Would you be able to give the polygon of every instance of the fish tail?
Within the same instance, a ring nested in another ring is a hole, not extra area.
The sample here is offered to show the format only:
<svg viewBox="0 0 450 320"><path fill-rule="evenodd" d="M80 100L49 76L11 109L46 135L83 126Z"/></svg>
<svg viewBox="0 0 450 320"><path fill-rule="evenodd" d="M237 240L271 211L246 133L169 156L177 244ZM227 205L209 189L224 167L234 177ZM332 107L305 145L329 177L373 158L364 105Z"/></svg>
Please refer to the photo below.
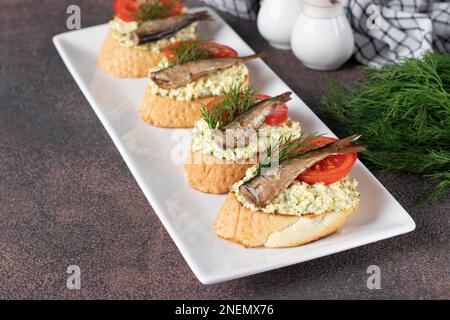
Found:
<svg viewBox="0 0 450 320"><path fill-rule="evenodd" d="M358 140L361 136L357 134L355 134L342 139L338 140L324 147L335 153L353 153L366 150L365 146L353 144L356 140Z"/></svg>
<svg viewBox="0 0 450 320"><path fill-rule="evenodd" d="M239 57L238 59L243 62L246 61L248 61L254 59L260 58L264 56L264 53L262 52L261 52L247 56L243 57Z"/></svg>
<svg viewBox="0 0 450 320"><path fill-rule="evenodd" d="M358 152L365 151L366 149L366 147L361 145L353 145L339 150L339 153L342 154L356 153Z"/></svg>
<svg viewBox="0 0 450 320"><path fill-rule="evenodd" d="M197 12L193 14L193 18L196 20L200 21L205 20L212 20L212 18L206 10L198 12Z"/></svg>
<svg viewBox="0 0 450 320"><path fill-rule="evenodd" d="M287 102L291 100L292 98L291 99L292 92L288 91L289 92L286 92L275 97L272 99L274 100L282 102Z"/></svg>

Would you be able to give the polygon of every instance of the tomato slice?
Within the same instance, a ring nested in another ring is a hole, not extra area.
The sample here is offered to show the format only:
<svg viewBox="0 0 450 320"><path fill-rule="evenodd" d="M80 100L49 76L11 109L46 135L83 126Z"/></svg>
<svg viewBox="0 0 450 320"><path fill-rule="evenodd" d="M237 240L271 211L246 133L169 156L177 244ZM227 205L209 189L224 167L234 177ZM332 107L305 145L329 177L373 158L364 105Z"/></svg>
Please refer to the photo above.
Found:
<svg viewBox="0 0 450 320"><path fill-rule="evenodd" d="M168 17L181 14L184 7L185 7L184 2L183 0L160 0L167 11L167 13L161 16L161 18Z"/></svg>
<svg viewBox="0 0 450 320"><path fill-rule="evenodd" d="M233 48L218 43L213 41L200 41L200 46L204 49L208 50L209 54L209 58L237 57L237 53ZM193 43L195 41L197 42L198 40L187 40L185 41L178 41L163 48L164 55L170 63L174 63L176 56L175 49L180 47L180 45L185 44Z"/></svg>
<svg viewBox="0 0 450 320"><path fill-rule="evenodd" d="M320 182L329 185L342 179L348 175L357 159L356 152L351 154L344 154L332 155L316 163L297 178L298 180L303 181L311 185ZM337 140L337 139L329 137L319 137L310 142L317 147L321 147ZM307 149L313 149L312 147Z"/></svg>
<svg viewBox="0 0 450 320"><path fill-rule="evenodd" d="M124 21L128 22L135 21L135 16L139 9L139 6L145 1L143 0L114 0L113 8L114 8L114 15Z"/></svg>
<svg viewBox="0 0 450 320"><path fill-rule="evenodd" d="M288 108L286 104L282 104L275 107L271 114L268 115L265 120L265 123L271 126L278 126L282 124L287 120L288 116Z"/></svg>
<svg viewBox="0 0 450 320"><path fill-rule="evenodd" d="M139 12L141 6L151 6L151 4L147 4L148 0L114 0L114 12L117 17L124 21L128 22L135 21L139 21ZM165 9L166 13L160 15L155 18L163 18L175 15L179 15L182 11L184 7L184 2L181 0L159 0L159 4Z"/></svg>
<svg viewBox="0 0 450 320"><path fill-rule="evenodd" d="M278 126L282 124L287 120L288 116L288 108L286 104L282 104L277 106L276 106L272 113L267 116L265 120L265 123L271 126ZM257 99L262 100L269 99L270 97L271 96L259 93L256 95Z"/></svg>
<svg viewBox="0 0 450 320"><path fill-rule="evenodd" d="M213 112L214 108L215 104L216 105L224 99L221 97L216 97L208 103L206 105L206 111L207 109L210 113ZM228 112L224 112L224 113L222 116L222 117L221 121L225 121L227 118L229 114Z"/></svg>
<svg viewBox="0 0 450 320"><path fill-rule="evenodd" d="M210 52L210 57L213 58L238 57L238 53L232 48L228 46L220 44L216 42L212 41L203 41L202 43L202 47L206 49Z"/></svg>

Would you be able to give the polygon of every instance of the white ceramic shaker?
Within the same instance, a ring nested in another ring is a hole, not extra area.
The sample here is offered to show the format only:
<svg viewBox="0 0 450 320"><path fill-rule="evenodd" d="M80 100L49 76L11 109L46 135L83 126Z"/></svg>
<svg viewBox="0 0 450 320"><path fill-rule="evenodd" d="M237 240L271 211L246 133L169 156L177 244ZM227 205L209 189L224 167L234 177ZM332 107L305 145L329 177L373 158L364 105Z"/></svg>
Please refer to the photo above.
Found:
<svg viewBox="0 0 450 320"><path fill-rule="evenodd" d="M352 29L345 15L343 8L339 2L335 0L304 0L303 9L296 22L293 29L291 39L291 44L293 52L303 63L306 67L317 70L333 70L338 68L351 57L354 49L354 41Z"/></svg>
<svg viewBox="0 0 450 320"><path fill-rule="evenodd" d="M290 42L292 29L298 16L299 16L302 6L302 0L264 0L259 11L257 19L257 26L260 33L272 46L278 49L290 49Z"/></svg>

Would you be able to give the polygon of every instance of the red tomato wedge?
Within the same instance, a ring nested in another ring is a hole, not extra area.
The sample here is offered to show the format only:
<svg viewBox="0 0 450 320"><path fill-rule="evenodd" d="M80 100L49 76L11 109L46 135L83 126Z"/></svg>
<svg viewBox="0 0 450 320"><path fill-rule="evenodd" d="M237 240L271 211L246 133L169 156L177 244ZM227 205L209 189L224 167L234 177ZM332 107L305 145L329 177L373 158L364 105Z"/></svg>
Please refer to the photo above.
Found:
<svg viewBox="0 0 450 320"><path fill-rule="evenodd" d="M163 18L178 15L180 15L181 14L184 7L185 7L184 2L183 0L162 0L162 2L165 8L168 12L162 16L160 17Z"/></svg>
<svg viewBox="0 0 450 320"><path fill-rule="evenodd" d="M139 0L114 0L113 8L114 8L114 15L124 21L128 22L135 21L135 17L137 12L138 12L139 6L145 1Z"/></svg>
<svg viewBox="0 0 450 320"><path fill-rule="evenodd" d="M327 185L334 183L344 178L351 170L357 159L356 153L351 154L342 154L330 156L321 161L319 161L298 177L298 180L303 181L311 185L320 182L322 182ZM310 142L318 147L326 145L338 139L327 137L319 137Z"/></svg>
<svg viewBox="0 0 450 320"><path fill-rule="evenodd" d="M224 99L221 97L217 97L215 98L206 104L206 109L211 113L215 105L222 101ZM224 112L224 115L223 113L221 121L225 121L227 118L229 114L228 112Z"/></svg>
<svg viewBox="0 0 450 320"><path fill-rule="evenodd" d="M114 12L117 17L126 22L137 21L139 20L140 7L147 5L147 0L114 0ZM171 16L180 14L184 6L184 2L181 0L159 0L159 4L165 9L166 13L159 16L156 18L163 18Z"/></svg>
<svg viewBox="0 0 450 320"><path fill-rule="evenodd" d="M238 53L232 48L225 45L223 45L213 41L203 41L202 43L202 47L206 49L210 52L211 56L209 57L214 58L236 57L237 57Z"/></svg>
<svg viewBox="0 0 450 320"><path fill-rule="evenodd" d="M213 41L201 41L200 46L204 49L208 50L209 54L210 54L209 58L237 57L237 53L233 48L218 43ZM182 44L188 44L193 42L191 39L186 41L178 41L163 48L163 52L165 57L172 63L176 60L176 55L174 49L178 48Z"/></svg>
<svg viewBox="0 0 450 320"><path fill-rule="evenodd" d="M271 126L277 126L282 124L287 120L288 116L288 108L286 104L282 104L275 107L274 111L266 117L265 122L267 124ZM271 96L267 95L260 93L256 95L257 99L262 100L269 99L270 97Z"/></svg>

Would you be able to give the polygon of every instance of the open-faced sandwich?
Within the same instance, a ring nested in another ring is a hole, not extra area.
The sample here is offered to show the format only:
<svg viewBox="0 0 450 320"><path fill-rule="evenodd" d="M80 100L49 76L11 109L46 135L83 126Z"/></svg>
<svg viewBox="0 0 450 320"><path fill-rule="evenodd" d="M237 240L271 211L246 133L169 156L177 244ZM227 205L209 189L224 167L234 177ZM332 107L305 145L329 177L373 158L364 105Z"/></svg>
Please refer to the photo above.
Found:
<svg viewBox="0 0 450 320"><path fill-rule="evenodd" d="M359 137L355 135L339 140L329 138L312 136L283 140L268 152L270 156L263 159L259 164L248 169L245 177L234 185L223 206L220 210L214 226L216 234L221 237L241 244L247 247L287 247L301 245L329 235L338 230L357 209L360 201L360 196L356 189L357 181L347 176L357 159L356 153L366 148L352 143ZM274 156L278 161L274 162Z"/></svg>
<svg viewBox="0 0 450 320"><path fill-rule="evenodd" d="M107 73L115 77L126 78L135 78L147 76L149 68L153 67L161 60L163 48L172 43L184 40L194 40L197 36L197 22L201 20L210 19L206 11L188 14L182 0L114 0L114 17L109 26L109 31L98 58L98 65Z"/></svg>
<svg viewBox="0 0 450 320"><path fill-rule="evenodd" d="M188 158L184 167L189 185L194 189L204 192L217 194L228 193L233 185L242 178L249 167L257 163L261 155L265 153L268 147L282 137L299 137L301 133L300 123L291 120L288 116L288 109L286 102L291 99L289 91L272 98L266 95L259 94L255 88L242 86L233 87L222 91L221 95L207 105L202 107L201 118L195 125L193 132L191 147Z"/></svg>
<svg viewBox="0 0 450 320"><path fill-rule="evenodd" d="M210 41L188 41L173 44L164 50L165 56L155 68L150 69L148 83L139 112L143 120L150 124L160 127L177 128L188 128L193 127L195 123L200 117L200 111L202 104L207 104L224 89L234 86L247 85L249 80L249 71L243 62L260 57L260 53L244 57L237 57L237 53L232 48Z"/></svg>

